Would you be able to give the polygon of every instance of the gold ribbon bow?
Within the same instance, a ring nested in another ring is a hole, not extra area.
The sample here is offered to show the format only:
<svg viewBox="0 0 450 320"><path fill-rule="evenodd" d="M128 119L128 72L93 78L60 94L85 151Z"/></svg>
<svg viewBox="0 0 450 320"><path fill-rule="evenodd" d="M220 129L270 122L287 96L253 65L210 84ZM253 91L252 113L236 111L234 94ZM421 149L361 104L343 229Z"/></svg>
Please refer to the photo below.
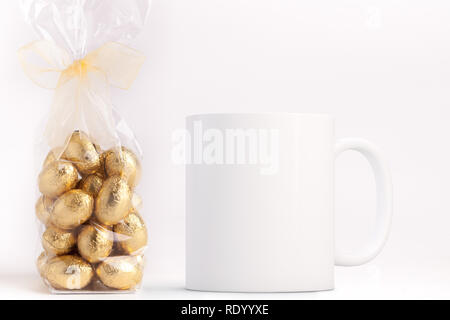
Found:
<svg viewBox="0 0 450 320"><path fill-rule="evenodd" d="M19 49L18 53L20 62L27 76L38 85L42 87L55 90L51 109L44 135L51 148L64 145L67 137L75 130L82 130L87 132L95 142L108 147L116 145L120 142L115 128L115 122L112 112L112 105L110 95L110 85L127 90L136 78L145 58L142 54L135 50L119 43L109 42L89 53L82 59L73 61L69 53L52 42L46 41L35 41Z"/></svg>

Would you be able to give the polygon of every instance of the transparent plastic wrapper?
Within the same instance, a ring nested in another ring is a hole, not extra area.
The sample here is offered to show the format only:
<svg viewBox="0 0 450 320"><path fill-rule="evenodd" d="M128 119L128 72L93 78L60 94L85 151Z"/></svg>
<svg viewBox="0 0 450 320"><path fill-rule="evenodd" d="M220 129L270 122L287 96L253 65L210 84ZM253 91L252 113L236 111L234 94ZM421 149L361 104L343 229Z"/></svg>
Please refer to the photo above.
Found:
<svg viewBox="0 0 450 320"><path fill-rule="evenodd" d="M123 119L114 111L110 94L111 86L127 90L135 79L144 61L142 54L128 46L128 42L136 36L144 25L150 9L150 0L29 0L22 3L27 20L41 38L19 49L19 59L25 72L37 85L54 90L54 96L48 117L38 142L37 199L35 209L41 235L41 247L37 261L38 272L53 293L80 292L115 292L134 291L139 288L142 281L144 268L144 253L148 239L147 229L140 212L142 201L136 191L141 177L141 151L133 133Z"/></svg>

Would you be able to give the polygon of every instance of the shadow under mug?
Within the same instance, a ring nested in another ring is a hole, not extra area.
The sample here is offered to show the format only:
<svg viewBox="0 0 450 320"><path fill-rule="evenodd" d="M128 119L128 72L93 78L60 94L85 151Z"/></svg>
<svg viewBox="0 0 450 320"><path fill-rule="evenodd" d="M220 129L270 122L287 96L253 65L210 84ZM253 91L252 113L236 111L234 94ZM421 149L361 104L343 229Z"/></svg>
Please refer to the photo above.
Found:
<svg viewBox="0 0 450 320"><path fill-rule="evenodd" d="M351 266L367 263L380 252L388 237L392 213L392 188L390 174L376 147L365 140L352 138L335 141L334 132L334 117L324 114L302 114L263 113L259 114L212 114L194 115L187 118L186 213L186 288L194 290L244 292L283 292L328 290L334 288L334 265ZM374 235L369 243L356 254L344 254L339 248L335 251L334 228L334 176L335 158L345 150L356 150L366 157L374 171L377 193L377 218Z"/></svg>

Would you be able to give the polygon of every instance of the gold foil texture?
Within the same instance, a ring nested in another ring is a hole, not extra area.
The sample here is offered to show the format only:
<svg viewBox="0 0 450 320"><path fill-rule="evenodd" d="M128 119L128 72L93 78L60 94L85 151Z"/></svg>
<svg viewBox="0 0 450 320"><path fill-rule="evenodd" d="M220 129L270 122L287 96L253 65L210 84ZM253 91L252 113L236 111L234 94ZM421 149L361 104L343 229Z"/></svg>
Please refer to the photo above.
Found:
<svg viewBox="0 0 450 320"><path fill-rule="evenodd" d="M143 262L141 256L134 257L132 256L118 256L114 257L109 257L97 267L96 272L97 275L103 284L110 288L124 290L132 289L138 285L141 281L143 276Z"/></svg>
<svg viewBox="0 0 450 320"><path fill-rule="evenodd" d="M119 149L113 149L108 151L105 158L105 169L108 176L117 175L123 177L127 182L132 191L138 183L140 179L141 173L141 166L139 161L135 154L128 149L123 147Z"/></svg>
<svg viewBox="0 0 450 320"><path fill-rule="evenodd" d="M74 188L78 181L78 174L77 170L73 164L65 161L56 160L45 166L39 176L39 189L42 194L50 198L54 198L59 196L64 193Z"/></svg>
<svg viewBox="0 0 450 320"><path fill-rule="evenodd" d="M64 160L65 159L70 161L74 163L80 174L85 175L94 173L99 170L100 166L100 159L96 149L93 143L89 140L88 136L84 133L79 131L75 131L71 136L62 156Z"/></svg>
<svg viewBox="0 0 450 320"><path fill-rule="evenodd" d="M142 250L143 250L147 243L147 230L144 222L141 216L137 212L133 211L126 217L120 222L114 226L114 230L118 244L124 253L129 254L142 254Z"/></svg>
<svg viewBox="0 0 450 320"><path fill-rule="evenodd" d="M109 228L105 226L98 224L93 223L83 226L78 236L78 251L80 255L90 263L97 263L103 260L109 256L112 250L114 238L113 234Z"/></svg>
<svg viewBox="0 0 450 320"><path fill-rule="evenodd" d="M42 245L46 252L53 255L62 255L67 254L71 252L75 246L77 241L76 239L76 235L74 231L68 231L57 228L53 226L49 226L42 236Z"/></svg>
<svg viewBox="0 0 450 320"><path fill-rule="evenodd" d="M88 220L93 212L94 202L93 197L84 191L79 189L74 189L65 193L56 200L53 209L52 213L50 216L50 222L55 226L62 229L72 229L82 224Z"/></svg>
<svg viewBox="0 0 450 320"><path fill-rule="evenodd" d="M35 205L36 216L46 228L42 235L42 246L44 250L37 259L36 264L41 277L55 290L85 290L96 291L129 290L135 289L141 282L143 275L143 252L149 239L144 221L138 212L142 206L142 199L134 191L141 175L141 165L138 158L131 150L124 147L102 151L101 146L92 142L86 133L76 130L66 141L66 145L51 150L45 158L38 180L39 189L41 194Z"/></svg>
<svg viewBox="0 0 450 320"><path fill-rule="evenodd" d="M106 179L96 199L95 211L95 215L99 222L108 225L112 225L116 224L126 217L132 208L131 201L132 194L126 180L119 176L112 176Z"/></svg>
<svg viewBox="0 0 450 320"><path fill-rule="evenodd" d="M88 285L92 279L94 271L91 265L80 257L75 255L66 255L62 256L57 256L49 259L43 271L45 272L45 278L54 288L58 289L77 290L82 289Z"/></svg>

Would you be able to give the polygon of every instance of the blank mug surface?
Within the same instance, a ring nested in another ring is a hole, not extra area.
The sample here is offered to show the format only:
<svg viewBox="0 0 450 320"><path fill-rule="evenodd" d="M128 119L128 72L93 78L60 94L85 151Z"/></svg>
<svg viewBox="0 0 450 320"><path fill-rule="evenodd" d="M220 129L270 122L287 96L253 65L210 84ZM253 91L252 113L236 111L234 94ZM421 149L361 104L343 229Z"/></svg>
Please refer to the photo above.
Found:
<svg viewBox="0 0 450 320"><path fill-rule="evenodd" d="M209 114L187 117L187 126L190 142L188 147L191 151L186 170L186 288L194 290L264 292L312 291L333 289L334 285L334 221L333 217L334 185L334 119L327 115L287 114Z"/></svg>

